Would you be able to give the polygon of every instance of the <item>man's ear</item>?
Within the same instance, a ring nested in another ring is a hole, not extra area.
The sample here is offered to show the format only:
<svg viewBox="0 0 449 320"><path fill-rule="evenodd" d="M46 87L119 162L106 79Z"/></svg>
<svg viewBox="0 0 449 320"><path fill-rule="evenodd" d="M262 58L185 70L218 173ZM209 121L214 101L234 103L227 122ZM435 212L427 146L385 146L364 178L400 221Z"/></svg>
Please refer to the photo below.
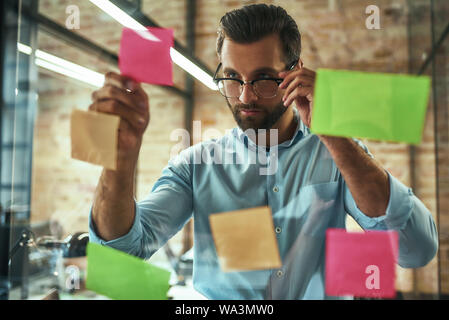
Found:
<svg viewBox="0 0 449 320"><path fill-rule="evenodd" d="M298 65L300 69L302 69L304 65L303 61L301 60L303 59L299 59L299 61Z"/></svg>

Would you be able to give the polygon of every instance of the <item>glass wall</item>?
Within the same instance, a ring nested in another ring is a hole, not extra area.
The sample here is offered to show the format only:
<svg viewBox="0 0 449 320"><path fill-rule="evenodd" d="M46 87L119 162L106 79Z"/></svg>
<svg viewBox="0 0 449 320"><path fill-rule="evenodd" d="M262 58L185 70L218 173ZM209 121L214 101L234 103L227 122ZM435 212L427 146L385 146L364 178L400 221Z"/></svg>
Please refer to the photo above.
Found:
<svg viewBox="0 0 449 320"><path fill-rule="evenodd" d="M0 116L0 209L0 299L40 299L56 287L66 287L60 274L66 272L67 263L77 265L83 277L85 260L82 254L69 257L61 248L64 243L83 236L88 230L88 216L102 168L70 158L70 114L75 109L87 110L91 102L91 95L100 85L63 73L55 64L56 59L62 59L102 75L109 71L118 72L118 58L122 25L89 1L49 0L9 0L2 2L1 78L2 100ZM419 146L396 145L379 142L366 142L382 164L403 182L411 187L432 213L438 225L440 243L438 255L426 267L410 270L398 270L398 298L444 299L449 296L449 43L448 29L449 2L445 0L392 0L359 2L302 0L268 1L286 7L303 29L303 60L314 68L326 67L427 75L432 78L432 92L427 113L423 141ZM175 90L158 86L143 85L150 98L151 121L144 137L135 183L135 196L138 201L147 194L169 160L171 150L178 141L171 141L171 133L178 128L189 129L192 119L201 120L204 128L216 128L223 131L222 123L233 123L220 96L200 84L195 84L195 92L185 72L175 65L174 70ZM173 28L178 44L184 48L189 45L187 11L189 1L112 1L131 15L150 18L161 26ZM217 64L213 46L219 17L227 10L239 7L249 1L217 1L196 1L196 21L194 34L198 44L195 53L210 70ZM185 229L174 237L165 248L152 257L151 262L172 269L191 245L191 229ZM381 8L383 30L369 31L364 29L364 7L373 3ZM189 96L194 91L196 103ZM224 122L217 117L228 117Z"/></svg>
<svg viewBox="0 0 449 320"><path fill-rule="evenodd" d="M90 81L93 73L103 76L108 71L119 72L117 65L122 25L89 1L82 1L73 6L73 1L7 1L3 3L3 13L7 19L3 20L8 32L2 32L3 56L2 74L3 100L1 118L1 202L2 212L1 219L2 298L17 299L39 299L56 287L65 287L56 273L67 273L67 263L72 263L79 267L82 278L85 267L85 257L70 257L66 251L59 249L63 242L73 241L74 236L85 235L88 230L88 216L102 168L71 158L70 117L73 110L87 110L91 102L92 92L102 86L102 82ZM154 120L144 136L136 179L135 198L142 199L149 191L169 159L171 149L178 141L170 141L170 133L177 128L184 128L185 106L185 71L174 65L174 91L159 86L143 85L144 89L151 98L151 113ZM163 249L150 260L169 269L174 268ZM169 242L171 251L176 257L182 252L182 233ZM78 67L87 68L87 74L71 74L70 63ZM185 30L179 26L175 34L177 38L184 37ZM128 9L141 4L126 2ZM45 248L51 245L55 248Z"/></svg>

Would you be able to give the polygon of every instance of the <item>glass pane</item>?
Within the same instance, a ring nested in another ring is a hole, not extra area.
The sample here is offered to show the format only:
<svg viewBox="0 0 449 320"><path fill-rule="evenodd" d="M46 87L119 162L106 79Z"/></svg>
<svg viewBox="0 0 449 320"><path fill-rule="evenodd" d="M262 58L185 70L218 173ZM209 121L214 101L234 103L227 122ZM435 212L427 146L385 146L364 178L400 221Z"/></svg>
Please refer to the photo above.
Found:
<svg viewBox="0 0 449 320"><path fill-rule="evenodd" d="M4 34L2 47L4 58L2 62L2 102L0 127L1 133L1 149L0 172L1 176L0 233L0 295L2 299L13 296L8 293L9 289L17 290L16 297L27 298L28 253L26 248L20 250L19 242L23 235L28 229L30 213L30 189L32 152L33 124L36 107L36 90L34 86L36 77L36 69L29 56L17 52L17 41L31 47L35 42L36 27L30 19L22 15L22 11L10 3L3 3L2 18L2 26ZM21 1L15 5L21 5L23 9L31 11L35 9L35 1Z"/></svg>
<svg viewBox="0 0 449 320"><path fill-rule="evenodd" d="M87 110L91 102L91 93L103 84L93 84L90 77L73 78L40 61L36 50L55 59L62 59L103 75L109 71L119 72L117 66L91 50L87 50L73 36L83 36L88 47L94 44L118 57L122 25L90 1L52 0L22 0L23 11L9 6L5 20L5 62L2 68L3 100L0 123L1 129L0 181L1 185L0 246L0 299L40 299L54 288L59 288L62 298L74 298L74 293L89 298L105 298L82 289L86 264L85 253L69 257L62 244L88 231L88 219L102 167L72 159L71 154L70 117L74 109ZM355 1L319 0L289 1L276 1L298 22L303 42L301 57L306 67L311 69L326 68L357 70L369 72L423 74L432 77L432 95L428 106L422 143L418 146L363 140L382 166L412 190L429 210L438 225L440 245L439 253L423 268L397 268L396 281L397 299L421 298L436 299L449 296L449 154L448 41L447 37L431 62L423 69L423 65L432 52L432 47L446 29L448 0L373 0ZM194 101L187 103L185 98L158 86L142 85L150 100L151 121L143 137L136 175L134 192L137 202L145 198L172 156L184 147L179 138L186 133L186 119L197 119L202 126L189 131L187 145L205 140L205 132L222 133L236 125L228 106L220 94L200 84L195 87ZM216 32L220 18L224 13L242 6L249 1L196 1L195 27L196 55L214 71L219 61L215 51ZM137 0L116 2L128 3L131 11L146 14L163 27L173 28L175 37L182 45L188 44L186 15L189 1ZM191 277L192 260L191 251L182 262L179 255L191 247L193 225L188 223L187 228L178 233L148 261L172 270L183 262L189 293L194 292ZM373 4L380 8L380 29L366 28L366 7ZM30 11L49 19L62 27L64 36L28 17ZM82 287L75 290L68 281L68 266L77 266ZM186 73L176 65L174 69L175 88L186 89ZM347 230L361 230L353 219L348 218ZM181 276L171 281L180 283L185 279ZM39 247L33 245L33 241L41 240Z"/></svg>
<svg viewBox="0 0 449 320"><path fill-rule="evenodd" d="M0 271L9 278L2 278L0 294L4 295L9 289L8 299L40 299L54 288L59 288L60 298L70 298L70 289L67 285L68 266L77 266L82 286L85 279L86 256L82 256L71 259L69 250L57 248L58 243L74 239L74 235L83 234L88 231L88 217L102 167L71 159L70 118L71 112L76 109L87 110L91 102L91 93L100 86L91 82L89 76L77 78L51 65L60 59L102 74L111 71L119 72L118 67L88 50L84 50L76 41L68 41L69 37L60 38L48 29L34 25L33 33L28 30L26 35L33 34L33 41L22 38L17 50L17 37L11 36L11 62L18 55L34 73L20 69L12 71L4 76L5 91L11 93L10 101L3 110L2 117L1 191L2 217L1 242L9 247L1 250L2 267L7 268ZM184 98L159 87L144 84L143 87L150 99L152 121L143 138L136 179L135 197L139 200L146 196L168 161L178 141L170 140L172 131L184 127ZM90 28L83 24L79 30L71 30L117 55L122 26L88 1L79 4L82 22L101 19L103 23ZM72 2L39 1L40 13L65 27L66 8ZM168 269L173 268L164 251L160 251L149 260ZM172 250L177 254L182 250L182 233L170 240ZM24 233L42 245L21 246L19 240ZM184 86L185 72L179 69L175 73L175 85ZM11 227L4 221L9 210L15 212ZM84 297L95 298L95 293L83 290ZM48 236L52 242L45 242L54 249L44 248L42 244ZM17 30L17 17L11 21L11 28ZM8 269L8 255L11 251L14 257ZM45 55L45 64L38 59ZM29 23L23 14L21 21Z"/></svg>

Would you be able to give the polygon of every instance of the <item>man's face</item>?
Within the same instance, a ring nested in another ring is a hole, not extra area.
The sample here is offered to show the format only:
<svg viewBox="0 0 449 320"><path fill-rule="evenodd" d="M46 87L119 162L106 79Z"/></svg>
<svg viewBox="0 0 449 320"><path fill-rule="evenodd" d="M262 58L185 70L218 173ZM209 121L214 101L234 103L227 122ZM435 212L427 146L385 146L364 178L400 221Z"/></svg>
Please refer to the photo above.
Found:
<svg viewBox="0 0 449 320"><path fill-rule="evenodd" d="M226 37L223 43L221 56L222 66L222 76L228 78L237 78L244 81L249 81L266 77L275 78L279 78L278 72L285 70L285 64L281 59L282 56L281 45L278 35L270 35L256 42L249 44L242 44L236 43ZM251 85L248 84L243 86L242 92L240 96L236 98L226 98L228 105L238 125L242 130L253 129L269 129L276 125L286 110L283 104L282 97L284 91L279 89L277 95L271 98L262 98L257 96Z"/></svg>

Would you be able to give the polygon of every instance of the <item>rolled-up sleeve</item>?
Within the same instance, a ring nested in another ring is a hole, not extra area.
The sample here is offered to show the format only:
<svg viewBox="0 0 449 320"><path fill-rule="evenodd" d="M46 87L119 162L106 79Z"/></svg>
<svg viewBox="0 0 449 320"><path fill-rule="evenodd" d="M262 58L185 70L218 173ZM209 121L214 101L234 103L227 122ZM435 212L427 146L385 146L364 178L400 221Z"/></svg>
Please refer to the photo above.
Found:
<svg viewBox="0 0 449 320"><path fill-rule="evenodd" d="M94 222L92 218L92 207L89 216L89 236L90 241L96 243L109 246L116 249L138 256L141 256L138 249L139 247L139 243L142 238L143 233L142 229L141 218L141 210L136 202L135 211L135 216L133 224L131 228L128 233L118 238L111 240L107 241L103 239L97 234L96 229Z"/></svg>
<svg viewBox="0 0 449 320"><path fill-rule="evenodd" d="M390 196L385 215L378 217L371 218L361 211L357 206L347 185L344 186L344 195L345 209L357 222L363 229L372 230L396 230L399 235L399 252L398 263L401 267L410 268L417 268L426 265L436 254L438 247L438 238L436 226L433 218L430 212L425 206L413 193L411 189L407 187L389 173L387 172L389 180L390 190Z"/></svg>
<svg viewBox="0 0 449 320"><path fill-rule="evenodd" d="M90 241L111 247L142 258L147 259L166 243L173 236L179 232L192 215L192 191L189 166L190 163L185 152L183 152L163 169L161 176L154 185L151 191L144 199L139 202L135 201L135 216L133 224L128 233L118 238L108 241L103 240L98 236L92 217L92 208L89 217L89 227Z"/></svg>

